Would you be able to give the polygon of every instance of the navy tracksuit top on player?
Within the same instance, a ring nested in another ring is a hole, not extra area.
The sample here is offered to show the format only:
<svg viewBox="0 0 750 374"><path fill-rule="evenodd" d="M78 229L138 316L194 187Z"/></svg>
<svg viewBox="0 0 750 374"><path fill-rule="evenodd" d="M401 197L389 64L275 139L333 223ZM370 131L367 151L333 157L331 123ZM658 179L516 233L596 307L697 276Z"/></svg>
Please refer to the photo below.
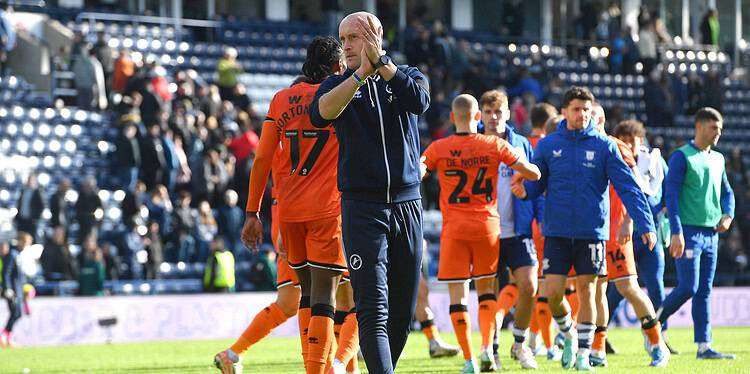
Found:
<svg viewBox="0 0 750 374"><path fill-rule="evenodd" d="M614 142L597 131L593 123L582 130L571 131L567 127L567 121L562 120L555 132L540 140L535 150L533 161L540 169L542 175L539 181L524 183L528 194L527 198L534 198L546 191L543 232L546 237L560 237L580 239L609 240L609 194L608 190L610 179L634 222L636 233L656 232L649 205L644 194L638 186L632 171L623 160Z"/></svg>
<svg viewBox="0 0 750 374"><path fill-rule="evenodd" d="M2 279L0 279L0 286L1 290L10 289L14 291L17 298L23 296L23 286L26 281L25 275L21 270L18 261L19 252L15 249L11 248L10 252L5 256L0 259L2 262Z"/></svg>
<svg viewBox="0 0 750 374"><path fill-rule="evenodd" d="M342 235L353 289L360 335L360 346L370 373L393 373L408 336L415 308L422 256L422 211L420 191L418 116L424 113L429 105L429 87L426 77L414 67L398 66L395 76L389 81L377 75L368 78L336 120L328 121L321 117L318 106L319 98L352 76L353 70L348 70L342 75L329 77L320 85L310 109L311 124L320 127L333 123L339 143L338 186L342 193Z"/></svg>
<svg viewBox="0 0 750 374"><path fill-rule="evenodd" d="M420 198L420 183L419 164L420 152L418 126L418 117L428 109L430 100L427 78L416 68L400 65L395 75L389 82L377 75L368 78L339 117L334 121L325 120L320 115L318 107L319 98L347 79L352 79L353 70L348 70L342 75L331 76L320 85L310 109L311 122L314 126L323 127L333 122L339 143L338 186L342 193L342 198L378 202L401 202Z"/></svg>

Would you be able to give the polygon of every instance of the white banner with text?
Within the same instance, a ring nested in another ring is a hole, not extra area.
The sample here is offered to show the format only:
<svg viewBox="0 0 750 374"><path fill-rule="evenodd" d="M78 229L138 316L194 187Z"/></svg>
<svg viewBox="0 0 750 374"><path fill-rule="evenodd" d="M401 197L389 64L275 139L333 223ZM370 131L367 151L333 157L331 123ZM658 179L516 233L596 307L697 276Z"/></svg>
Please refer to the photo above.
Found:
<svg viewBox="0 0 750 374"><path fill-rule="evenodd" d="M244 330L255 314L275 300L275 293L243 293L237 294L168 295L160 296L63 297L42 297L30 300L30 315L24 315L14 329L14 338L19 345L26 346L114 343L166 340L223 339L236 338ZM712 294L711 320L714 326L750 326L750 287L715 288ZM435 322L442 331L452 331L448 310L450 304L447 293L437 291L430 293L430 305L436 316ZM671 327L684 327L692 325L690 310L691 305L688 301L669 321ZM296 318L292 318L273 331L272 336L294 336L298 335ZM630 304L618 311L619 320L626 326L638 326L638 321ZM469 308L474 328L478 328L476 317L477 304L475 295L472 291ZM0 326L4 326L8 313L4 303L0 303Z"/></svg>

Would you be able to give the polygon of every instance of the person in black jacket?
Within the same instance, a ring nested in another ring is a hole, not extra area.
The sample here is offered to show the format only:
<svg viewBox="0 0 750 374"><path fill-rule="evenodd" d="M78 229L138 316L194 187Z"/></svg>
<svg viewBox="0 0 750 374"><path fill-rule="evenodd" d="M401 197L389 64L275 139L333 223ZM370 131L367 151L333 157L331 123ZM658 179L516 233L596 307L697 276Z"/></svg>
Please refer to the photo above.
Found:
<svg viewBox="0 0 750 374"><path fill-rule="evenodd" d="M167 160L164 148L160 134L161 129L159 124L154 123L148 126L148 134L142 138L140 145L140 152L142 161L141 166L141 178L144 182L148 190L155 188L159 184L163 184L164 180L164 174L167 164Z"/></svg>
<svg viewBox="0 0 750 374"><path fill-rule="evenodd" d="M69 179L63 179L58 185L56 192L50 197L50 209L51 215L50 224L52 228L63 227L67 232L68 220L68 204L65 196L70 188L71 184Z"/></svg>
<svg viewBox="0 0 750 374"><path fill-rule="evenodd" d="M187 262L194 258L196 253L196 243L193 234L195 227L195 219L197 212L191 206L192 197L188 191L181 191L172 214L173 214L172 246L175 250L170 254L169 258L174 262L180 261Z"/></svg>
<svg viewBox="0 0 750 374"><path fill-rule="evenodd" d="M80 243L92 233L96 234L95 230L103 216L96 214L96 211L102 209L102 202L98 195L98 189L94 178L90 177L89 179L85 180L83 184L75 205L76 217L79 224L79 229L78 238Z"/></svg>
<svg viewBox="0 0 750 374"><path fill-rule="evenodd" d="M237 206L238 200L238 193L230 189L225 192L224 197L224 203L216 211L219 235L223 237L226 246L234 255L238 259L242 257L247 253L241 241L240 235L242 230L245 214L243 210Z"/></svg>
<svg viewBox="0 0 750 374"><path fill-rule="evenodd" d="M15 324L22 316L23 294L23 286L26 281L25 275L22 271L18 262L19 251L15 249L11 249L7 241L0 243L0 260L3 266L0 279L0 297L6 300L9 311L9 316L5 327L0 334L0 348L6 348L12 346L12 331Z"/></svg>
<svg viewBox="0 0 750 374"><path fill-rule="evenodd" d="M76 264L69 250L65 231L64 227L59 226L54 229L52 237L45 245L40 258L40 262L44 273L44 278L48 281L73 280L77 278Z"/></svg>
<svg viewBox="0 0 750 374"><path fill-rule="evenodd" d="M30 174L23 188L17 204L17 208L18 212L15 218L16 227L18 231L26 232L32 235L34 242L37 242L38 223L44 210L45 206L42 195L38 185L36 174Z"/></svg>
<svg viewBox="0 0 750 374"><path fill-rule="evenodd" d="M140 216L141 210L145 203L147 197L145 184L139 180L135 185L135 189L128 191L121 203L122 219L123 223L129 228L131 228L142 222L142 218Z"/></svg>
<svg viewBox="0 0 750 374"><path fill-rule="evenodd" d="M321 84L309 111L313 126L324 127L333 123L339 142L338 186L342 193L341 203L343 240L355 298L362 351L370 373L392 373L406 342L415 308L422 255L422 210L420 190L418 117L428 109L430 96L427 78L415 67L395 65L382 49L383 28L375 16L364 11L348 15L342 21L339 30L348 69L344 74L331 76Z"/></svg>
<svg viewBox="0 0 750 374"><path fill-rule="evenodd" d="M122 187L126 188L126 191L133 191L136 186L137 181L141 164L141 153L137 137L137 127L133 122L124 123L120 133L115 143L116 147L115 156L116 169L120 177L120 182Z"/></svg>

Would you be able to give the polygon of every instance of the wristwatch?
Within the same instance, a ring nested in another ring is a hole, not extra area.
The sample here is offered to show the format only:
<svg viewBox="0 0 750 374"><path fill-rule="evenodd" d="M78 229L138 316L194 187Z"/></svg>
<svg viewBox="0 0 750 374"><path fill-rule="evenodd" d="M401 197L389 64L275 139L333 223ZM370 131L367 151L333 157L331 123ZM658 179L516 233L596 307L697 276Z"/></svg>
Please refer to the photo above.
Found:
<svg viewBox="0 0 750 374"><path fill-rule="evenodd" d="M379 69L379 68L390 64L391 62L391 58L387 55L382 55L378 60L373 66L375 69Z"/></svg>

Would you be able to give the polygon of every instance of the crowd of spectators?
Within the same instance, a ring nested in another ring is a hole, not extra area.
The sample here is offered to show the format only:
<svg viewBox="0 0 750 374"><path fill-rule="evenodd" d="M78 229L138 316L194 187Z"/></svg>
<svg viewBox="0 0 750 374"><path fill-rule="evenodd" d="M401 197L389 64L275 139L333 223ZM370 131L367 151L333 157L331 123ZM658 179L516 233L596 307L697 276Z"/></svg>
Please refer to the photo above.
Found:
<svg viewBox="0 0 750 374"><path fill-rule="evenodd" d="M216 83L209 83L193 70L181 70L169 75L156 58L136 59L126 48L115 52L107 45L105 35L99 33L96 44L89 44L77 33L69 57L62 55L56 61L75 71L78 94L77 105L85 109L99 111L110 117L117 131L109 161L111 165L108 177L98 179L107 190L124 190L125 195L120 204L122 222L109 232L100 231L104 217L96 179L89 178L76 189L77 198L72 205L68 192L73 188L68 180L59 183L53 195L46 202L34 173L29 176L18 201L15 225L20 235L29 234L31 243L45 244L40 262L41 272L47 280L84 280L91 286L78 288L80 293L97 294L89 291L106 279L159 279L162 262L211 263L212 248L225 247L239 261L259 262L262 276L251 275L260 284L273 284L275 264L267 254L253 255L242 244L239 237L244 220L244 208L254 153L259 141L260 121L245 87L237 80L242 71L235 48L227 48L218 66ZM51 214L48 224L42 228L42 213L48 206ZM74 257L69 248L79 251Z"/></svg>
<svg viewBox="0 0 750 374"><path fill-rule="evenodd" d="M92 45L78 33L71 51L62 51L54 62L76 72L77 106L106 113L117 130L109 177L98 179L104 188L126 192L121 202L121 222L112 233L99 231L103 218L98 182L92 177L77 187L64 180L46 202L34 175L29 176L18 202L16 220L20 245L44 244L40 260L41 272L46 280L80 280L80 294L100 295L105 279L159 279L162 262L213 263L213 252L227 250L239 261L253 261L252 282L273 287L274 271L273 253L251 254L240 241L249 176L259 139L261 120L239 78L243 72L234 48L225 48L223 57L217 63L216 82L209 82L193 70L177 70L169 74L156 57L137 57L126 49L112 51L102 33ZM404 57L410 65L418 66L431 80L431 105L420 124L422 146L452 133L450 102L459 92L479 96L488 89L503 88L510 96L511 122L522 134L530 130L529 111L538 102L548 102L558 108L565 87L560 78L547 72L538 60L530 66L519 65L488 50L475 50L467 40L454 38L440 21L427 23L417 19L410 24L412 31ZM666 41L659 19L642 10L638 38L621 26L619 8L611 4L592 24L578 22L576 29L582 39L609 40L612 47L609 63L610 73L633 73L639 61L647 75L644 99L649 126L672 126L675 114L690 114L703 105L721 109L721 75L714 70L706 74L667 72L659 62L656 44ZM737 194L737 223L722 244L721 268L740 274L747 270L747 252L743 245L750 237L750 189L746 189L748 178L740 151L735 149L728 158L728 174ZM425 207L437 208L437 188L429 181L424 185ZM522 30L523 16L516 10L503 21L508 30ZM611 125L630 116L620 107L605 108ZM665 154L678 145L659 137L651 139L652 145L662 147ZM52 214L47 226L42 228L42 213L47 206ZM713 38L718 31L709 19L706 34ZM75 187L78 197L73 204L68 195ZM263 212L268 212L269 201L265 201Z"/></svg>

